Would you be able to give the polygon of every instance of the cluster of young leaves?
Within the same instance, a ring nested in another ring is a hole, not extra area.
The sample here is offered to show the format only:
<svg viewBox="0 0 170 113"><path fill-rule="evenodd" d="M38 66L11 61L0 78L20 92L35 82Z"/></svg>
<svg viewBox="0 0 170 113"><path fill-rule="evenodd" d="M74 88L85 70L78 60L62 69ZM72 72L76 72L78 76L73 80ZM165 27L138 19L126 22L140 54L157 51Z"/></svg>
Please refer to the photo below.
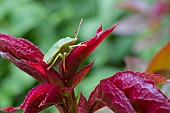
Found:
<svg viewBox="0 0 170 113"><path fill-rule="evenodd" d="M102 26L99 27L95 36L89 40L81 43L87 46L78 46L73 49L70 54L66 57L65 62L65 67L63 67L63 61L58 64L59 72L52 68L48 69L49 66L42 60L44 56L40 49L39 49L34 45L30 42L22 38L16 38L12 36L5 34L0 34L0 53L2 57L9 60L15 64L19 68L29 74L36 79L43 83L35 87L30 90L24 101L19 107L15 107L1 108L2 111L11 112L22 109L24 109L24 113L37 113L48 107L54 105L62 113L92 113L97 110L105 106L106 106L116 113L133 113L137 112L146 113L159 113L161 112L166 113L170 113L170 101L155 85L156 78L159 76L159 79L163 79L166 83L167 80L158 75L146 73L134 72L131 71L119 72L112 76L103 80L99 83L91 94L88 100L81 93L77 104L77 97L75 96L74 89L80 82L91 68L94 62L90 63L79 70L78 69L80 65L90 54L105 38L108 35L115 29L116 25L106 30L102 30Z"/></svg>

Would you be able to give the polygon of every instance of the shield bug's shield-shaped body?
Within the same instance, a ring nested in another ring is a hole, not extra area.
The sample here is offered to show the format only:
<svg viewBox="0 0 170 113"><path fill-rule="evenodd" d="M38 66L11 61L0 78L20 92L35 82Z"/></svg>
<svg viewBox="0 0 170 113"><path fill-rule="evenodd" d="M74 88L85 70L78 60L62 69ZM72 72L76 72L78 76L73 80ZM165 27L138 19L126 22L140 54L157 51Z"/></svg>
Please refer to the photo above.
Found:
<svg viewBox="0 0 170 113"><path fill-rule="evenodd" d="M81 19L78 30L77 35L75 32L75 38L71 38L69 37L63 38L56 42L49 50L45 55L43 61L47 63L49 65L48 70L52 67L56 66L57 65L63 60L64 70L65 68L65 60L66 56L70 53L73 47L78 46L82 46L81 43L77 45L74 45L77 41L78 40L77 37L80 27L81 23L82 23L82 19Z"/></svg>

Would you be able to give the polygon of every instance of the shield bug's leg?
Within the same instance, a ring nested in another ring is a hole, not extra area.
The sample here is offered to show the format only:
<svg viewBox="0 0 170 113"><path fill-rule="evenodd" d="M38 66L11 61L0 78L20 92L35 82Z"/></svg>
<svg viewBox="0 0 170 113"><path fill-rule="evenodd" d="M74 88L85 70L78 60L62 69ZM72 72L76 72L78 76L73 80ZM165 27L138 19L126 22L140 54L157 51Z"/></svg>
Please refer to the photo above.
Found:
<svg viewBox="0 0 170 113"><path fill-rule="evenodd" d="M55 58L53 62L47 69L48 70L55 65L56 62L59 57L63 58L63 55L60 53L59 53L56 58Z"/></svg>
<svg viewBox="0 0 170 113"><path fill-rule="evenodd" d="M63 59L63 63L64 71L66 71L65 66L65 60L68 54L69 53L64 52Z"/></svg>
<svg viewBox="0 0 170 113"><path fill-rule="evenodd" d="M88 46L85 44L80 43L76 45L73 45L69 46L70 51L71 50L75 47L80 46Z"/></svg>

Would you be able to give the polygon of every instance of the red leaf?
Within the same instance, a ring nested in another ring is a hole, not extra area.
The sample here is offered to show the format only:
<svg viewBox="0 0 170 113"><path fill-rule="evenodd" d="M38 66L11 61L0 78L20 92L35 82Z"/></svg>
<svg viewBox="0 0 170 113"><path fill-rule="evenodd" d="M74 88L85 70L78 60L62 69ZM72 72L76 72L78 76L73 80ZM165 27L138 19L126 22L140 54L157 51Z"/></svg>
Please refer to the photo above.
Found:
<svg viewBox="0 0 170 113"><path fill-rule="evenodd" d="M143 73L139 73L139 75L144 77L150 80L155 81L153 82L157 85L162 84L168 82L168 79L167 79L161 75L159 74L155 74L144 72Z"/></svg>
<svg viewBox="0 0 170 113"><path fill-rule="evenodd" d="M98 30L96 35L92 38L89 40L82 43L83 44L87 46L79 46L75 47L67 57L66 60L65 64L66 70L65 72L62 72L62 74L65 73L65 75L64 75L66 79L68 79L72 76L70 75L74 75L76 72L81 63L85 60L90 53L103 41L107 35L108 35L115 29L117 25L114 26L106 30L101 31L101 27L102 29L101 25Z"/></svg>
<svg viewBox="0 0 170 113"><path fill-rule="evenodd" d="M75 87L79 84L79 83L85 76L91 68L94 62L90 63L90 64L86 66L82 69L69 79L68 85L74 88Z"/></svg>
<svg viewBox="0 0 170 113"><path fill-rule="evenodd" d="M81 93L80 98L78 105L78 113L89 113L89 106L85 97L84 97Z"/></svg>
<svg viewBox="0 0 170 113"><path fill-rule="evenodd" d="M113 84L110 81L106 80L102 80L100 83L91 94L88 101L91 108L90 107L90 112L94 112L93 111L98 109L98 105L103 106L99 103L101 103L105 105L115 112L118 113L135 113L134 109L133 108L130 103L130 102L124 93L125 92L123 92Z"/></svg>
<svg viewBox="0 0 170 113"><path fill-rule="evenodd" d="M0 52L8 53L9 54L18 59L22 59L34 62L39 62L43 60L43 56L44 56L40 50L34 45L30 42L22 38L16 38L6 34L0 34Z"/></svg>
<svg viewBox="0 0 170 113"><path fill-rule="evenodd" d="M102 103L111 109L116 112L127 113L129 113L134 112L132 107L130 106L132 105L136 111L136 112L145 113L169 113L170 111L170 100L157 88L156 87L153 82L146 78L145 79L143 73L138 73L140 72L135 73L130 71L126 71L124 72L119 72L117 73L113 76L101 81L100 83L91 94L88 101L89 102L90 110L91 111L95 110L95 108L99 109L98 105L102 106L101 105L100 103ZM125 108L128 107L129 109ZM130 111L125 111L128 110Z"/></svg>
<svg viewBox="0 0 170 113"><path fill-rule="evenodd" d="M41 82L49 82L49 79L45 73L44 69L41 67L42 63L34 63L29 61L23 60L19 60L14 58L14 57L7 53L2 53L1 51L1 55L2 57L7 59L14 63L17 67L29 74L36 79Z"/></svg>
<svg viewBox="0 0 170 113"><path fill-rule="evenodd" d="M157 88L156 87L153 82L145 78L138 73L136 73L129 71L125 71L127 72L120 72L111 77L106 79L107 80L108 80L118 88L124 92L127 98L129 98L130 101L132 105L133 105L137 112L144 113L152 113L150 112L157 113L169 113L170 111L170 100Z"/></svg>
<svg viewBox="0 0 170 113"><path fill-rule="evenodd" d="M42 82L46 83L50 83L50 82L54 84L59 86L63 86L62 78L61 77L59 73L53 69L52 68L49 70L47 70L48 66L47 64L43 62L37 63L32 62L24 60L18 60L16 59L12 56L10 54L1 52L1 55L2 57L7 59L14 63L14 64L22 70L24 71L39 81Z"/></svg>
<svg viewBox="0 0 170 113"><path fill-rule="evenodd" d="M23 108L24 109L24 113L37 113L46 108L50 106L55 104L59 104L63 103L62 98L62 91L60 87L52 85L53 84L41 84L37 86L31 90L30 91L27 96L24 102L21 106L16 108L12 107L6 108L1 109L1 110L9 112L21 109Z"/></svg>
<svg viewBox="0 0 170 113"><path fill-rule="evenodd" d="M43 62L43 58L44 56L40 50L34 45L30 42L24 39L20 38L16 38L9 35L4 34L0 34L0 54L2 57L7 59L11 61L22 70L29 74L36 79L41 82L49 83L50 82L55 83L53 84L61 86L63 85L61 76L60 75L60 74L53 69L47 70L48 66Z"/></svg>
<svg viewBox="0 0 170 113"><path fill-rule="evenodd" d="M1 108L0 110L3 111L7 112L11 112L22 109L22 107L10 107L6 108Z"/></svg>
<svg viewBox="0 0 170 113"><path fill-rule="evenodd" d="M100 25L96 32L96 34L97 34L102 31L102 25Z"/></svg>

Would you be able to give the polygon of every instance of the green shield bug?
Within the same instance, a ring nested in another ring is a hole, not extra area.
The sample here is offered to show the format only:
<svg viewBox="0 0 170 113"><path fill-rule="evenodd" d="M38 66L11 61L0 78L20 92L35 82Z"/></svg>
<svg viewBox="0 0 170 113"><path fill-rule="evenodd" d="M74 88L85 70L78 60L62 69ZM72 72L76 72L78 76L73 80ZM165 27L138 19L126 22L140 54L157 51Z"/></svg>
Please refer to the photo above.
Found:
<svg viewBox="0 0 170 113"><path fill-rule="evenodd" d="M65 71L65 60L66 56L70 53L73 47L78 46L86 46L82 44L81 43L77 45L73 45L77 42L78 38L77 38L80 28L80 27L82 23L83 19L81 19L78 29L77 35L76 33L76 29L75 32L75 37L73 38L68 37L64 38L61 39L54 44L45 55L43 59L43 61L47 63L50 66L46 69L48 70L52 67L56 66L57 65L63 60L63 66Z"/></svg>

